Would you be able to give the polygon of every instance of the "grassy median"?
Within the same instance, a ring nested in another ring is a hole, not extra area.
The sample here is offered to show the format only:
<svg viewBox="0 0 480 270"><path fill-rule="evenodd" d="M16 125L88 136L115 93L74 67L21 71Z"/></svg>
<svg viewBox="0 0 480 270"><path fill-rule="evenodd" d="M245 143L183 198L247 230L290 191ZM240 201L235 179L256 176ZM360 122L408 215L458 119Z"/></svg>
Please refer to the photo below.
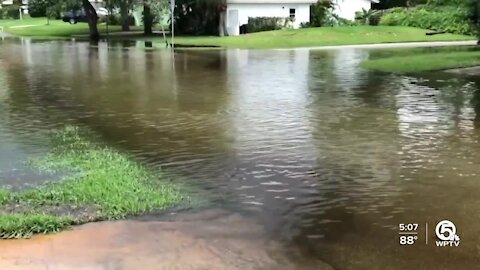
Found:
<svg viewBox="0 0 480 270"><path fill-rule="evenodd" d="M245 35L225 37L175 37L175 44L202 46L216 46L230 48L253 48L258 49L281 48L311 47L324 46L388 43L405 42L451 41L471 40L475 38L469 36L450 34L446 34L430 36L425 35L429 30L410 27L396 26L347 26L343 27L327 27L296 29L288 29L273 31L254 33ZM163 43L160 37L157 42Z"/></svg>
<svg viewBox="0 0 480 270"><path fill-rule="evenodd" d="M33 189L17 192L6 190L0 190L0 238L25 238L37 233L46 233L57 232L72 225L95 221L120 219L130 215L136 215L166 208L177 204L186 199L180 192L166 177L143 166L130 159L125 155L108 147L97 145L88 140L88 135L75 127L68 127L63 130L55 133L52 137L53 146L51 152L44 158L32 161L32 166L41 170L58 171L65 172L68 176L61 181L55 182Z"/></svg>
<svg viewBox="0 0 480 270"><path fill-rule="evenodd" d="M476 66L480 66L480 51L453 51L451 52L423 53L410 55L398 56L394 56L370 60L363 62L362 65L365 68L378 71L398 73L408 73L421 72L434 71L458 68L462 68Z"/></svg>

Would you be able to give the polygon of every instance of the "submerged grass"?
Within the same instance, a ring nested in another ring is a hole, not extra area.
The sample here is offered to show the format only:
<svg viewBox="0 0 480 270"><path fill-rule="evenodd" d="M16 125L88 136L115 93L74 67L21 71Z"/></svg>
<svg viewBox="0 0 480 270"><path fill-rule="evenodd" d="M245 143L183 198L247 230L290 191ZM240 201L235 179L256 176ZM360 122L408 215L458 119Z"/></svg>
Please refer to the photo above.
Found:
<svg viewBox="0 0 480 270"><path fill-rule="evenodd" d="M165 208L180 202L184 198L177 189L164 178L160 180L159 175L138 164L119 152L107 147L99 146L86 139L88 135L84 134L77 127L68 127L53 136L53 148L46 158L33 161L31 165L42 170L56 171L63 170L74 171L74 174L63 181L20 192L14 192L0 189L0 238L19 238L28 237L36 233L45 233L56 232L71 225L84 223L91 221L121 219L128 215L136 215Z"/></svg>
<svg viewBox="0 0 480 270"><path fill-rule="evenodd" d="M452 51L454 52L422 53L413 55L399 56L395 56L371 60L366 61L362 63L363 67L368 69L387 72L400 73L409 73L418 72L435 71L448 69L469 67L476 66L480 66L480 51Z"/></svg>

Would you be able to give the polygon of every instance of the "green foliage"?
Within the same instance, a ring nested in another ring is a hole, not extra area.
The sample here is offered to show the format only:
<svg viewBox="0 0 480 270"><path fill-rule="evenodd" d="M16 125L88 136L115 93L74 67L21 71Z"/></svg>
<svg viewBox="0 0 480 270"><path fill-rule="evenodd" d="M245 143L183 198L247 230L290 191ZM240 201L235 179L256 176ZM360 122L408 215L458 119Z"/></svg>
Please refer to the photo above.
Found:
<svg viewBox="0 0 480 270"><path fill-rule="evenodd" d="M470 0L426 0L420 1L422 0L416 0L419 2L416 4L427 4L430 6L463 6Z"/></svg>
<svg viewBox="0 0 480 270"><path fill-rule="evenodd" d="M469 11L465 6L448 6L434 7L421 5L414 8L398 8L392 9L383 16L380 20L380 25L399 26L408 26L439 31L445 31L450 33L463 34L472 34L473 30L468 19Z"/></svg>
<svg viewBox="0 0 480 270"><path fill-rule="evenodd" d="M122 25L122 18L120 14L116 14L108 16L107 20L109 25ZM135 25L135 19L132 15L128 15L128 24L131 26Z"/></svg>
<svg viewBox="0 0 480 270"><path fill-rule="evenodd" d="M55 232L68 225L98 220L123 218L127 215L134 215L165 208L184 199L171 184L166 182L166 177L151 171L131 160L123 154L110 148L98 145L86 139L92 135L75 127L68 127L52 135L52 150L46 158L32 161L31 165L41 170L54 171L69 171L73 174L63 181L20 192L0 191L0 202L5 210L0 210L0 238L21 237L27 237L34 233L42 233Z"/></svg>
<svg viewBox="0 0 480 270"><path fill-rule="evenodd" d="M219 13L219 9L225 4L225 0L176 0L176 7L174 15L175 21L175 30L177 34L184 35L218 35Z"/></svg>
<svg viewBox="0 0 480 270"><path fill-rule="evenodd" d="M47 4L47 0L30 0L29 3L29 15L32 17L44 17L46 16Z"/></svg>
<svg viewBox="0 0 480 270"><path fill-rule="evenodd" d="M466 5L469 12L468 17L468 19L472 27L472 28L479 39L480 39L480 1L476 0L467 0L467 5Z"/></svg>
<svg viewBox="0 0 480 270"><path fill-rule="evenodd" d="M309 26L312 27L318 27L323 26L329 22L330 21L331 21L330 15L335 6L335 2L331 0L318 0L316 3L311 5L310 10L310 22Z"/></svg>
<svg viewBox="0 0 480 270"><path fill-rule="evenodd" d="M17 5L8 5L10 6L6 6L1 9L0 10L0 19L19 19L20 17L19 6Z"/></svg>
<svg viewBox="0 0 480 270"><path fill-rule="evenodd" d="M362 8L362 11L359 11L355 13L355 22L362 25L374 25L374 26L379 24L381 18L385 12L381 10L371 10L373 9L368 10L368 11Z"/></svg>
<svg viewBox="0 0 480 270"><path fill-rule="evenodd" d="M277 17L249 17L248 22L247 29L248 27L248 32L251 33L265 31L279 30L283 28L285 24L285 18Z"/></svg>
<svg viewBox="0 0 480 270"><path fill-rule="evenodd" d="M50 18L60 18L61 12L65 10L73 9L77 9L81 8L80 2L75 0L29 0L29 15L32 17L44 17L48 16Z"/></svg>
<svg viewBox="0 0 480 270"><path fill-rule="evenodd" d="M335 27L342 26L352 26L359 25L355 22L347 19L342 18L337 15L333 13L328 13L323 23L323 26Z"/></svg>

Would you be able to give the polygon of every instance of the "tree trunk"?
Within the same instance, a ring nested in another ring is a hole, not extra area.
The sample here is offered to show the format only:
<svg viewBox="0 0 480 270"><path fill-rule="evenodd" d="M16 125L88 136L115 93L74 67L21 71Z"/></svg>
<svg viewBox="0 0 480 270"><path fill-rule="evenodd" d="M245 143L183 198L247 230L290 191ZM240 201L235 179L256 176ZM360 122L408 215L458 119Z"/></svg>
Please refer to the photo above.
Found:
<svg viewBox="0 0 480 270"><path fill-rule="evenodd" d="M96 11L92 4L87 0L82 0L82 2L89 28L89 36L91 40L99 40L100 37L97 26L98 18Z"/></svg>
<svg viewBox="0 0 480 270"><path fill-rule="evenodd" d="M480 45L480 1L478 0L477 0L475 4L474 14L475 20L475 26L478 42L477 40L477 45Z"/></svg>
<svg viewBox="0 0 480 270"><path fill-rule="evenodd" d="M129 16L129 14L128 3L125 1L124 0L120 6L121 21L122 27L122 31L130 31Z"/></svg>
<svg viewBox="0 0 480 270"><path fill-rule="evenodd" d="M223 4L220 4L217 10L218 10L219 16L219 23L218 28L219 36L224 37L222 36L228 35L226 28L226 11L227 7L225 3L221 3Z"/></svg>
<svg viewBox="0 0 480 270"><path fill-rule="evenodd" d="M219 13L219 36L221 36L222 37L226 35L225 18L225 11L224 13L223 11Z"/></svg>
<svg viewBox="0 0 480 270"><path fill-rule="evenodd" d="M150 4L144 3L143 19L144 23L144 34L147 35L152 35L153 33L152 26L153 28L153 17L151 13L151 9L149 5Z"/></svg>

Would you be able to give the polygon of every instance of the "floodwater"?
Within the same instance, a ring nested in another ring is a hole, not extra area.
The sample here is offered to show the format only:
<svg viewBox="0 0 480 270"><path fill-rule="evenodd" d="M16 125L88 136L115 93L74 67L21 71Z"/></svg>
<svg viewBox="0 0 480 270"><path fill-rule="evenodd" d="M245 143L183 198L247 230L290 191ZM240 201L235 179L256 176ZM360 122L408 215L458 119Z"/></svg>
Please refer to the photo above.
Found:
<svg viewBox="0 0 480 270"><path fill-rule="evenodd" d="M167 50L147 50L120 43L91 45L87 43L58 41L48 42L5 40L0 48L0 183L20 188L41 183L45 177L32 176L22 164L29 157L46 152L48 130L67 124L86 126L97 132L106 143L126 151L141 162L164 170L194 187L212 195L215 206L255 222L263 230L255 239L265 242L274 241L289 249L299 250L290 256L296 269L306 268L305 262L320 260L336 269L476 269L480 263L480 203L480 78L442 72L419 74L414 76L386 74L366 71L359 66L363 60L389 54L392 50L345 49L339 50L182 50L173 55ZM436 247L435 225L444 218L454 222L460 239L460 247ZM399 223L419 223L415 244L408 246L399 245Z"/></svg>

